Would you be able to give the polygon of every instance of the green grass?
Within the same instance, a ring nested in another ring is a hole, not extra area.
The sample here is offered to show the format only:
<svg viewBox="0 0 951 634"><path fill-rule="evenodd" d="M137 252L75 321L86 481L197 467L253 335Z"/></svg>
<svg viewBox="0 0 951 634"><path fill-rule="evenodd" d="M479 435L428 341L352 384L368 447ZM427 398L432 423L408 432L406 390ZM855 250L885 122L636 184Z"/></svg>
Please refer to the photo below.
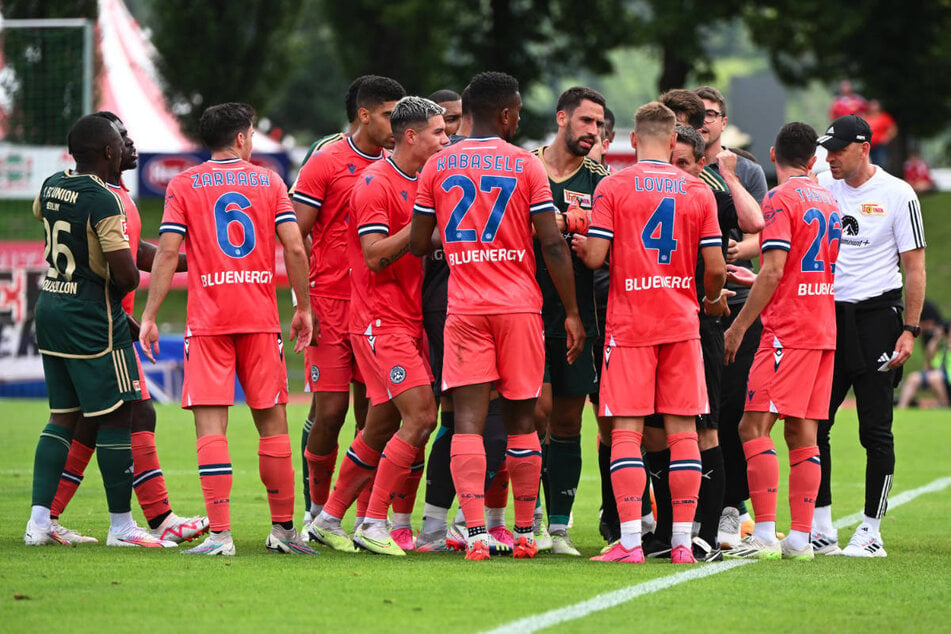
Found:
<svg viewBox="0 0 951 634"><path fill-rule="evenodd" d="M362 554L346 555L325 551L317 558L266 555L262 543L269 527L265 493L257 475L256 439L247 409L234 408L229 436L235 477L232 498L233 529L239 554L233 558L187 558L171 550L110 549L103 546L26 548L21 535L29 512L33 450L47 413L44 401L0 401L4 440L0 453L0 628L10 632L61 630L80 632L122 631L358 631L476 632L681 571L662 561L642 566L607 565L543 554L531 562L496 559L485 563L465 562L459 554L411 555L398 560ZM951 488L891 510L882 524L889 558L873 560L821 558L812 563L771 562L752 564L667 589L556 627L561 631L713 631L948 631L951 617L947 588L951 586L951 545L945 533ZM951 475L939 438L945 435L946 414L935 410L896 413L897 472L893 494ZM190 415L173 406L158 406L158 445L174 508L180 513L197 514L202 505ZM844 411L833 432L835 517L862 509L865 460L856 437L854 412ZM597 532L598 482L593 419L585 420L585 466L576 506L573 539L586 557L597 553L602 544ZM108 523L98 471L92 467L63 519L65 524L104 539ZM289 406L289 418L295 445L306 408ZM779 526L788 529L785 480L781 482ZM349 426L341 436L344 446L353 429ZM851 530L840 530L847 541Z"/></svg>

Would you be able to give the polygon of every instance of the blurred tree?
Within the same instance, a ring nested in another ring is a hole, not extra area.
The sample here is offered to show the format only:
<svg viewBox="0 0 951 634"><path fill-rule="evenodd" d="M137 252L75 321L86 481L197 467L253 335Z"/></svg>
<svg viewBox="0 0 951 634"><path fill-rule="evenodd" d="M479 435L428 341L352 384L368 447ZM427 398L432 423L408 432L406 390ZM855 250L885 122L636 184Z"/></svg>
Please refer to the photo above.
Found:
<svg viewBox="0 0 951 634"><path fill-rule="evenodd" d="M752 31L754 41L769 52L773 68L785 83L803 85L813 79L831 80L848 78L859 84L865 97L879 99L896 120L902 132L922 137L929 137L945 129L951 113L951 100L948 93L951 80L951 4L948 0L892 2L888 0L863 0L847 5L837 5L817 0L765 0L748 6L745 17Z"/></svg>
<svg viewBox="0 0 951 634"><path fill-rule="evenodd" d="M248 0L238 3L221 0L162 0L152 5L152 41L160 55L158 64L166 83L166 92L174 111L182 121L184 131L194 138L197 133L198 121L204 108L217 103L239 101L252 104L259 113L266 114L270 105L281 93L290 75L288 71L296 61L292 56L299 46L300 33L295 30L302 6L299 0Z"/></svg>
<svg viewBox="0 0 951 634"><path fill-rule="evenodd" d="M69 128L83 113L83 30L78 28L62 29L4 29L2 35L2 55L4 70L0 75L0 85L9 102L6 140L22 143L45 145L64 145ZM53 2L38 0L4 0L2 4L3 18L12 19L87 18L94 21L98 14L96 0L60 0Z"/></svg>

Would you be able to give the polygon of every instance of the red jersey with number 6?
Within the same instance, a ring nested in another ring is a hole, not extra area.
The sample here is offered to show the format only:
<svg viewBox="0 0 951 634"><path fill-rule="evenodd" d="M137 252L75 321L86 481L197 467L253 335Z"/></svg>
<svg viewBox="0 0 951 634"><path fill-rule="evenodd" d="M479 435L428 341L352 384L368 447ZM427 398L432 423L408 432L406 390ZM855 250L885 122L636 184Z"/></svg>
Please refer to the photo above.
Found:
<svg viewBox="0 0 951 634"><path fill-rule="evenodd" d="M696 264L700 247L721 247L721 238L714 195L706 184L665 162L644 160L601 181L595 192L592 221L587 237L611 240L609 300L605 332L607 340L617 346L632 347L649 346L699 338L699 308L695 285L704 283L695 279Z"/></svg>
<svg viewBox="0 0 951 634"><path fill-rule="evenodd" d="M761 315L763 330L760 347L829 350L836 349L836 324L833 289L835 264L838 254L842 228L838 205L832 193L803 176L791 178L769 192L762 205L765 227L760 236L761 253L776 248L788 253L781 280Z"/></svg>
<svg viewBox="0 0 951 634"><path fill-rule="evenodd" d="M535 276L531 216L538 213L557 210L553 203L547 174L536 156L497 137L465 139L432 156L422 170L414 212L422 214L435 215L450 273L448 288L448 314L487 315L521 313L541 313L542 297Z"/></svg>
<svg viewBox="0 0 951 634"><path fill-rule="evenodd" d="M275 260L275 229L278 224L297 221L286 188L279 174L236 158L227 160L210 160L175 176L166 190L164 213L159 233L173 232L184 236L188 265L187 335L207 335L268 332L280 332L274 280Z"/></svg>

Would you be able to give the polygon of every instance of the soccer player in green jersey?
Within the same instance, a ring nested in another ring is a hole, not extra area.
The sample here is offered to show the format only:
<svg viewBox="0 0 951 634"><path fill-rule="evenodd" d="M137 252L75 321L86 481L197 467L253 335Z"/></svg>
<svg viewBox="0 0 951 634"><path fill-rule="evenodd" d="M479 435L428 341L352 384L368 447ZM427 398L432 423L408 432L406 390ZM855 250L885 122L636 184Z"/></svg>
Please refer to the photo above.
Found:
<svg viewBox="0 0 951 634"><path fill-rule="evenodd" d="M97 456L105 487L111 521L107 545L159 547L176 545L153 537L134 523L131 513L132 474L131 433L131 403L142 398L129 327L120 300L138 285L139 277L126 234L126 220L120 198L106 187L105 180L120 169L123 141L113 122L92 115L81 118L69 132L68 145L77 169L58 173L46 179L32 209L35 217L43 223L46 238L44 254L49 266L36 306L36 340L43 359L51 416L37 443L34 466L32 509L24 537L26 545L69 543L52 530L50 511L75 428L82 416L98 427L96 442Z"/></svg>

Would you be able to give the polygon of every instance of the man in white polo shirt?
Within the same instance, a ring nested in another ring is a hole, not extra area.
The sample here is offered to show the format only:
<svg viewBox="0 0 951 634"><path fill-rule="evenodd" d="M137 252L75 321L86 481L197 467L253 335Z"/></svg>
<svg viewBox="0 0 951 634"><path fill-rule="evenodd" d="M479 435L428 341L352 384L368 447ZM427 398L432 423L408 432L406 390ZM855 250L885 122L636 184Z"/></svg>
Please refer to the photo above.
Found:
<svg viewBox="0 0 951 634"><path fill-rule="evenodd" d="M816 240L839 240L840 250L835 269L835 286L837 341L829 420L820 422L818 437L822 467L822 479L818 493L811 540L816 553L866 557L886 557L879 526L885 513L895 465L894 442L892 432L893 390L901 375L901 368L912 354L925 293L925 241L919 202L911 186L869 162L871 131L868 124L856 114L837 118L817 142L828 151L829 172L820 175L820 183L835 195L842 215L842 235L834 235L819 223ZM831 521L831 464L829 434L836 411L850 388L854 388L859 422L859 437L867 453L864 519L847 546L839 552L837 535Z"/></svg>

